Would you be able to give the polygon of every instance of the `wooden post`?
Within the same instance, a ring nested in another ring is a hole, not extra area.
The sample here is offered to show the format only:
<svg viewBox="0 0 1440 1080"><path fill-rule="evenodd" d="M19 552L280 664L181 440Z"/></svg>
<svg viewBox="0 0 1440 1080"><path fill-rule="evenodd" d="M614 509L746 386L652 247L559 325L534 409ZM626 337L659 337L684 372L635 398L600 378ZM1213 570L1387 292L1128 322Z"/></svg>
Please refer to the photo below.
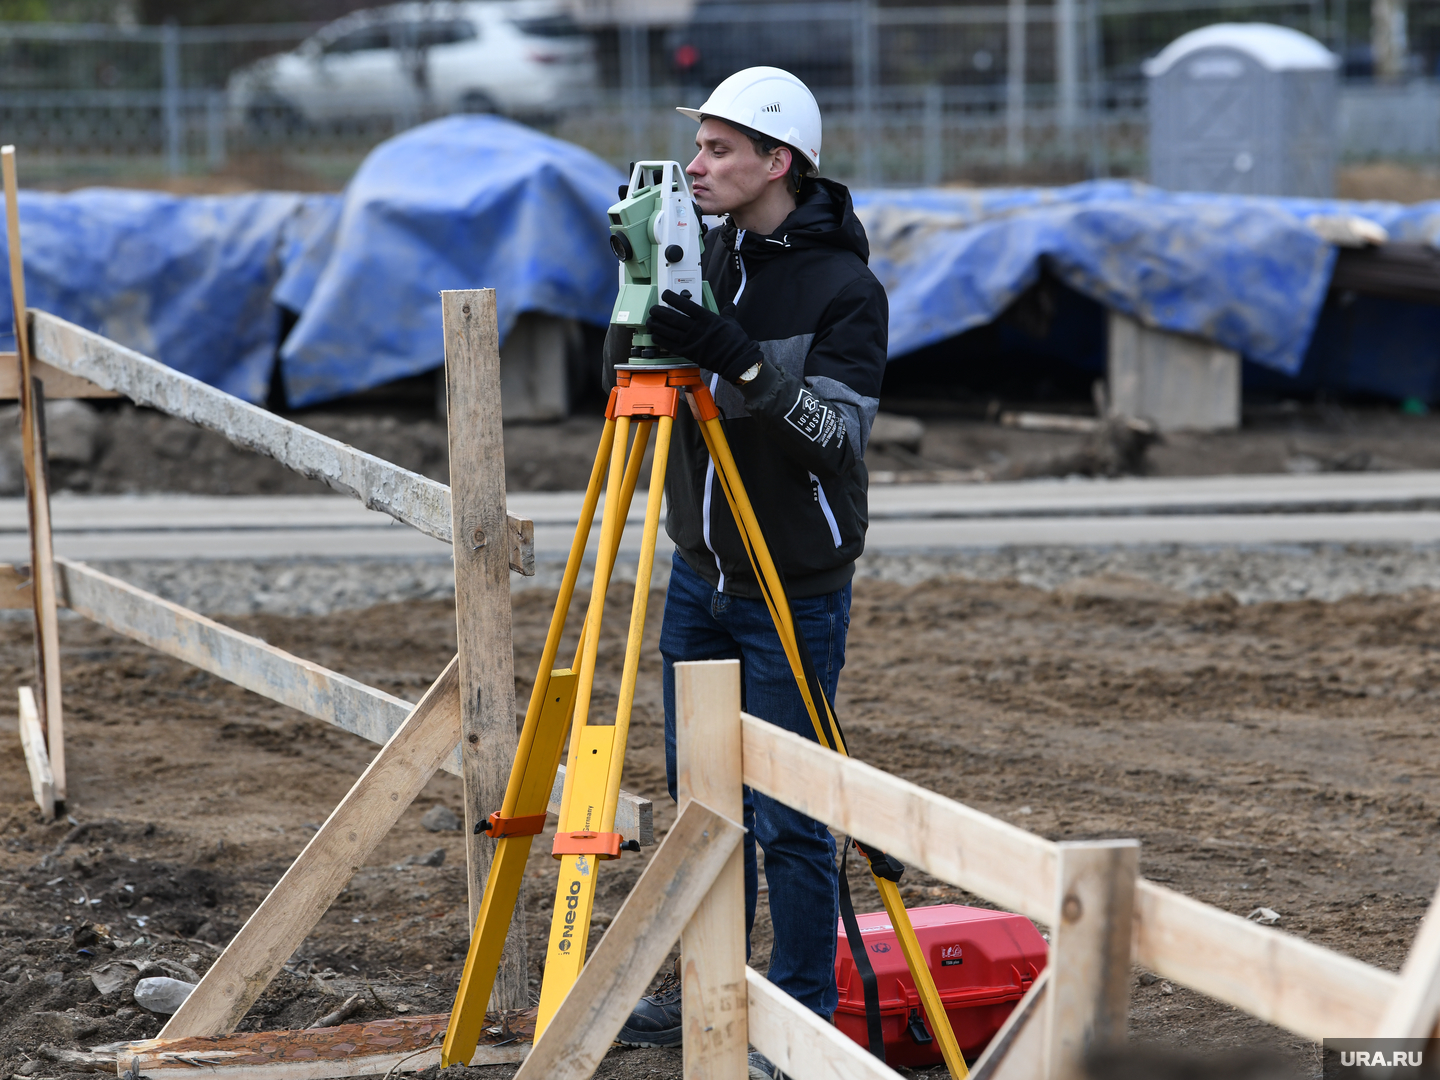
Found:
<svg viewBox="0 0 1440 1080"><path fill-rule="evenodd" d="M1400 984L1390 1000L1375 1035L1382 1038L1429 1038L1435 1029L1440 1007L1440 890L1437 890L1400 973Z"/></svg>
<svg viewBox="0 0 1440 1080"><path fill-rule="evenodd" d="M634 887L519 1071L514 1080L586 1080L591 1077L665 955L742 842L744 828L694 799L683 810Z"/></svg>
<svg viewBox="0 0 1440 1080"><path fill-rule="evenodd" d="M1049 1080L1083 1080L1085 1054L1094 1049L1126 1040L1130 990L1131 950L1139 844L1131 839L1058 844L1057 898L1047 969L1050 973L1044 1076Z"/></svg>
<svg viewBox="0 0 1440 1080"><path fill-rule="evenodd" d="M748 1049L743 845L738 846L682 933L683 1076L688 1080L733 1080L746 1075ZM676 667L677 783L680 809L696 799L734 821L743 821L743 790L740 663L737 659L680 663Z"/></svg>
<svg viewBox="0 0 1440 1080"><path fill-rule="evenodd" d="M468 876L470 926L477 920L496 843L473 829L501 807L517 749L513 654L499 348L494 289L442 291L453 542L462 727L461 752ZM530 1002L524 938L524 896L522 884L491 996L493 1008L524 1009Z"/></svg>
<svg viewBox="0 0 1440 1080"><path fill-rule="evenodd" d="M30 528L32 593L37 657L37 703L44 727L57 809L63 808L67 793L57 613L43 417L43 386L33 375L18 214L18 188L13 145L0 148L0 165L5 193L7 238L14 326L19 365L20 415L22 430L22 460Z"/></svg>

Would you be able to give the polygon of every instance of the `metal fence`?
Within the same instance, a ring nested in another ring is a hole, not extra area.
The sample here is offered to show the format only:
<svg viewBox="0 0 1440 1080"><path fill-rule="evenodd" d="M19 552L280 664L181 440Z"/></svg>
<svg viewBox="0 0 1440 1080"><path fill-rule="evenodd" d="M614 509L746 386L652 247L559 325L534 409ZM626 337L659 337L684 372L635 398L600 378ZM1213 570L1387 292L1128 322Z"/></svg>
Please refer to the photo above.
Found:
<svg viewBox="0 0 1440 1080"><path fill-rule="evenodd" d="M767 61L796 71L815 88L826 117L825 172L863 184L933 184L959 179L1077 179L1086 175L1143 174L1145 166L1145 93L1139 63L1184 31L1222 19L1260 18L1306 30L1340 50L1356 32L1346 0L1066 0L888 8L867 0L807 3L701 2L684 28L596 30L601 84L583 102L552 115L526 118L621 165L641 153L687 157L694 127L672 111L675 103L699 103L707 87L734 68ZM60 186L91 181L336 188L377 142L436 113L413 99L342 121L306 121L278 102L237 110L225 86L234 72L263 57L293 48L317 28L306 24L194 28L0 23L0 138L23 148L28 182Z"/></svg>

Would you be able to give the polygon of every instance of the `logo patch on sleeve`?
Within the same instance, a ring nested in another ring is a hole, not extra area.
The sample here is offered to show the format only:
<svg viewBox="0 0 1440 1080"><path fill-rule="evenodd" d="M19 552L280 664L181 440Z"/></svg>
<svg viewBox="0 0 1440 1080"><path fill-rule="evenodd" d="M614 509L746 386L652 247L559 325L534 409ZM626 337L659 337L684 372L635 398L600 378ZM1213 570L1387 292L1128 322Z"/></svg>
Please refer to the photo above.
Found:
<svg viewBox="0 0 1440 1080"><path fill-rule="evenodd" d="M835 413L807 390L801 389L794 404L785 417L787 422L809 440L823 445L828 444L838 425L838 419Z"/></svg>

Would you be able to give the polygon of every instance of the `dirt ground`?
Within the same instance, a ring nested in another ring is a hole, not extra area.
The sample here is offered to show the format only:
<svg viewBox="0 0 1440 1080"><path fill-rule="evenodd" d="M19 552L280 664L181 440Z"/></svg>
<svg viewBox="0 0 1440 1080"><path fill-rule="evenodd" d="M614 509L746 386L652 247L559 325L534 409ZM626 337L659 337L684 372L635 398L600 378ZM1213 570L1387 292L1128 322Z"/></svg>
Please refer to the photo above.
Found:
<svg viewBox="0 0 1440 1080"><path fill-rule="evenodd" d="M238 449L222 437L163 414L126 404L95 407L77 401L54 404L47 415L53 490L102 494L163 491L215 494L323 493L326 489L261 456ZM1151 475L1201 475L1440 468L1440 416L1408 416L1393 408L1291 403L1248 410L1241 430L1218 433L1172 433L1143 453L1138 470ZM1008 480L1094 471L1086 435L1018 430L980 416L921 410L926 402L896 400L881 407L896 414L918 413L925 430L919 445L872 441L866 460L875 482L944 478ZM576 490L585 488L603 420L596 411L551 424L510 424L504 432L508 487L512 491ZM299 422L414 471L448 482L447 430L443 421L416 409L392 415L359 409L298 413ZM18 434L0 441L0 495L19 495L22 490ZM0 414L0 431L14 431L9 416Z"/></svg>
<svg viewBox="0 0 1440 1080"><path fill-rule="evenodd" d="M1198 602L1130 578L1084 580L1052 594L1012 583L857 584L838 708L858 757L1053 839L1138 837L1144 875L1242 916L1263 905L1281 914L1280 928L1394 970L1400 964L1440 872L1440 758L1431 727L1440 693L1433 667L1440 595L1244 606L1225 599ZM361 770L373 747L76 619L62 624L72 821L39 824L17 739L0 743L0 1076L62 1076L65 1070L35 1057L41 1045L82 1047L155 1034L162 1020L133 1006L126 987L101 996L89 973L118 959L203 972ZM449 1009L467 935L461 834L425 832L419 817L436 803L459 810L459 781L437 775L243 1023L247 1029L305 1026L355 990L373 991L359 1017ZM331 617L235 619L242 630L414 700L455 648L452 606L417 602ZM1318 1076L1316 1048L1241 1013L1137 972L1131 1007L1134 1039L1203 1054L1256 1050L1277 1054L1282 1074ZM656 799L657 834L674 819L664 788L655 593L624 784ZM537 588L515 597L517 696L524 702L554 594ZM535 987L556 865L536 847L527 882L527 929ZM608 606L596 716L613 707L627 590L616 588ZM679 1077L678 1052L615 1050L602 1068L602 1077ZM32 678L28 627L0 622L0 681L13 687ZM602 875L596 929L609 920L646 860L631 856ZM966 900L961 892L911 871L903 891L910 905ZM765 970L770 934L762 906L752 964ZM852 875L860 910L879 907L869 883Z"/></svg>

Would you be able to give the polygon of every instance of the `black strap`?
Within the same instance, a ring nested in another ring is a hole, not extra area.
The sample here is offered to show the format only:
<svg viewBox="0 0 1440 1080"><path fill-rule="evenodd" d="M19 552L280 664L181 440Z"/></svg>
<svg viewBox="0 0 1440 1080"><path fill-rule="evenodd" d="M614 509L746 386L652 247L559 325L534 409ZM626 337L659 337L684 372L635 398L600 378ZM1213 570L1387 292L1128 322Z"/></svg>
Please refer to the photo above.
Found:
<svg viewBox="0 0 1440 1080"><path fill-rule="evenodd" d="M847 836L843 840L839 879L839 904L852 959L863 985L869 1047L870 1053L882 1062L886 1061L880 1010L877 978L871 965L855 913L849 889L846 868L851 839Z"/></svg>

